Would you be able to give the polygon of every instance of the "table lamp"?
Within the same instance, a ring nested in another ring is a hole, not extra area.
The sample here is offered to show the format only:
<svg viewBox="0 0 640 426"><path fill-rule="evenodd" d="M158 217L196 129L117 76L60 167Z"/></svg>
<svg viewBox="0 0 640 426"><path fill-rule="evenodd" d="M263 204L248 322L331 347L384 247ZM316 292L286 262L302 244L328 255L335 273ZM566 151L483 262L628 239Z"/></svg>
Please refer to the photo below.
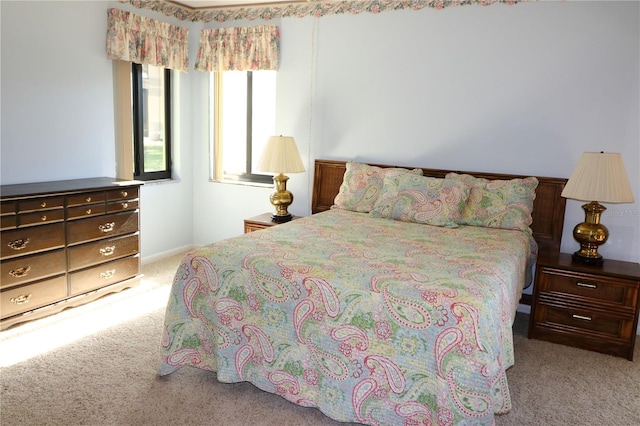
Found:
<svg viewBox="0 0 640 426"><path fill-rule="evenodd" d="M274 222L281 223L290 221L292 217L288 211L288 207L293 201L293 194L286 189L286 183L289 178L283 173L293 173L304 172L305 170L302 160L293 137L280 135L269 137L258 163L257 169L266 172L277 173L273 178L275 190L270 197L270 202L275 208L275 212L271 217Z"/></svg>
<svg viewBox="0 0 640 426"><path fill-rule="evenodd" d="M604 259L598 252L598 247L607 241L609 234L608 229L600 223L601 214L607 209L598 202L611 203L633 203L634 199L622 158L619 153L591 152L584 152L561 194L563 197L588 202L582 206L585 213L585 221L576 225L573 231L573 236L580 245L580 249L573 254L573 260L582 263L599 265L603 263Z"/></svg>

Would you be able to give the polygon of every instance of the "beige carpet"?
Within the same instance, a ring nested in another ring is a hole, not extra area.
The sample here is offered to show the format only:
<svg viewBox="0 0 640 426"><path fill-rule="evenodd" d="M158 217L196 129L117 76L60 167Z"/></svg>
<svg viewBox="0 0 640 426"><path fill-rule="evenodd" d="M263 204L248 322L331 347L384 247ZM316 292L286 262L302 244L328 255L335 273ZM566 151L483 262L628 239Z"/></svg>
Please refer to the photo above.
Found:
<svg viewBox="0 0 640 426"><path fill-rule="evenodd" d="M32 322L0 333L1 392L0 419L1 426L26 425L326 425L344 425L324 417L318 410L296 406L275 395L265 393L248 384L224 384L217 382L215 374L190 368L184 368L164 378L155 375L165 301L180 255L142 267L145 277L140 286L99 300L86 306L68 310L52 317ZM516 363L507 373L514 407L510 413L496 417L496 425L640 425L640 344L636 343L636 362L525 338L528 316L519 314L514 327Z"/></svg>

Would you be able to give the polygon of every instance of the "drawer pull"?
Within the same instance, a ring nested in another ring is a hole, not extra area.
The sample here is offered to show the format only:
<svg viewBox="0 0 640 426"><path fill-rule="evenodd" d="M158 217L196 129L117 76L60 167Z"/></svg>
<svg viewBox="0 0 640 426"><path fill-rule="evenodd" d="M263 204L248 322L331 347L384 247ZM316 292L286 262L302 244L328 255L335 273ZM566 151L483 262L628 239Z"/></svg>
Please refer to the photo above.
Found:
<svg viewBox="0 0 640 426"><path fill-rule="evenodd" d="M31 294L26 294L28 295L22 295L10 299L11 303L13 303L17 305L21 305L29 302L30 297L31 299Z"/></svg>
<svg viewBox="0 0 640 426"><path fill-rule="evenodd" d="M121 191L121 193L122 197L126 197L128 196L128 192L126 191Z"/></svg>
<svg viewBox="0 0 640 426"><path fill-rule="evenodd" d="M89 215L92 213L92 209L91 208L87 208L89 209L86 209L86 214Z"/></svg>
<svg viewBox="0 0 640 426"><path fill-rule="evenodd" d="M89 196L85 198L85 200L87 203L92 201L92 198Z"/></svg>
<svg viewBox="0 0 640 426"><path fill-rule="evenodd" d="M47 216L46 215L42 215L41 217L41 221L45 221L47 220Z"/></svg>
<svg viewBox="0 0 640 426"><path fill-rule="evenodd" d="M43 208L45 208L47 205L47 203L43 201L43 202L40 203L40 207Z"/></svg>
<svg viewBox="0 0 640 426"><path fill-rule="evenodd" d="M99 230L104 233L110 232L114 230L115 224L115 222L107 222L109 223L102 224L98 226Z"/></svg>
<svg viewBox="0 0 640 426"><path fill-rule="evenodd" d="M115 269L111 269L113 270L108 270L99 274L100 277L106 280L112 278L115 274Z"/></svg>
<svg viewBox="0 0 640 426"><path fill-rule="evenodd" d="M576 319L588 321L591 321L592 319L591 317L587 316L580 315L574 314L572 314L572 317Z"/></svg>
<svg viewBox="0 0 640 426"><path fill-rule="evenodd" d="M125 202L124 202L120 205L122 205L122 209L127 209L129 207L129 203Z"/></svg>
<svg viewBox="0 0 640 426"><path fill-rule="evenodd" d="M29 272L31 268L31 266L25 266L27 267L22 267L10 270L8 273L12 276L16 278L20 278L26 276Z"/></svg>
<svg viewBox="0 0 640 426"><path fill-rule="evenodd" d="M10 248L17 251L26 248L26 247L30 241L28 238L26 239L20 239L12 241L7 244Z"/></svg>
<svg viewBox="0 0 640 426"><path fill-rule="evenodd" d="M576 285L580 287L587 288L596 289L597 287L597 285L595 284L587 283L577 282Z"/></svg>
<svg viewBox="0 0 640 426"><path fill-rule="evenodd" d="M109 246L107 247L101 248L99 251L101 255L106 257L109 256L113 255L115 251L115 246Z"/></svg>

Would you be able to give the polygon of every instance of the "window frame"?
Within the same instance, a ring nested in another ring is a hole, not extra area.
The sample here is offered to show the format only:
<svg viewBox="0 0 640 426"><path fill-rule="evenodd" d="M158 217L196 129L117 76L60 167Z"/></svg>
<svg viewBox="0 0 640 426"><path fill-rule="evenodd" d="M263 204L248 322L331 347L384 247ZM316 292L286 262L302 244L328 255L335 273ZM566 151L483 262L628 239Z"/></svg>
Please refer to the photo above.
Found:
<svg viewBox="0 0 640 426"><path fill-rule="evenodd" d="M144 172L144 104L142 80L142 64L132 63L131 68L132 104L133 146L133 178L137 180L146 181L172 179L172 109L171 92L172 84L171 79L172 75L170 69L164 67L164 83L163 87L164 103L164 131L163 135L165 162L165 169L160 171Z"/></svg>
<svg viewBox="0 0 640 426"><path fill-rule="evenodd" d="M246 103L247 107L246 112L245 168L244 172L238 173L229 173L224 170L224 161L214 163L222 166L221 181L226 182L236 182L273 185L273 174L255 173L252 166L254 153L253 144L253 71L245 71L247 79L247 95ZM214 90L214 103L220 109L224 95L222 80L224 72L213 72L214 86L218 91ZM214 134L214 146L219 147L213 151L220 153L224 159L222 135L222 121L219 115L214 117L215 123L214 127L217 129Z"/></svg>

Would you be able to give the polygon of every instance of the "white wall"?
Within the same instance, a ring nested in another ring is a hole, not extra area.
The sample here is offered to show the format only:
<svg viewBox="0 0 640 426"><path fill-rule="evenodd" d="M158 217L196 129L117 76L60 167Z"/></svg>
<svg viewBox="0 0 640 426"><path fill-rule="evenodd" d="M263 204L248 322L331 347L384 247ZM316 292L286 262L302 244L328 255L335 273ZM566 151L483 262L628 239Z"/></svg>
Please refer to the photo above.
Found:
<svg viewBox="0 0 640 426"><path fill-rule="evenodd" d="M583 151L609 151L622 153L636 199L634 204L608 205L603 220L612 237L599 251L607 258L640 262L640 149L639 110L640 43L639 4L635 2L533 2L512 6L504 5L457 7L441 10L401 11L378 14L342 15L314 18L290 18L278 20L281 30L281 63L278 79L278 118L281 132L294 135L310 169L315 158L348 159L406 165L568 177ZM196 210L195 238L198 244L225 238L240 232L241 218L268 210L268 191L204 183L205 164L202 157L195 184L204 201ZM296 197L291 212L309 215L311 171L304 175L292 175L288 185ZM568 201L562 250L571 253L578 248L571 235L572 227L585 219L579 202ZM224 200L225 212L221 214L213 200ZM226 226L210 228L212 216Z"/></svg>
<svg viewBox="0 0 640 426"><path fill-rule="evenodd" d="M93 1L4 1L0 2L1 32L1 162L0 179L3 185L8 184L115 175L114 117L112 63L106 56L107 9L111 7L128 8L119 2ZM179 180L169 184L147 184L141 190L141 250L143 261L191 247L193 239L192 144L191 104L192 88L189 74L179 73L176 79L176 93L180 101L177 130L174 134L174 164ZM137 9L135 13L151 14Z"/></svg>
<svg viewBox="0 0 640 426"><path fill-rule="evenodd" d="M288 185L296 197L291 212L309 215L313 159L318 158L351 159L422 166L568 177L583 151L600 150L622 152L636 199L640 201L640 41L640 3L624 2L534 2L515 5L472 6L370 14L280 19L272 21L281 27L281 64L278 77L278 132L295 136L309 172L291 175ZM16 2L0 1L2 57L1 176L2 184L114 174L115 167L111 62L105 56L106 8L122 8L191 28L191 63L193 67L200 28L217 25L187 23L117 2ZM241 234L243 218L269 210L269 189L208 182L208 75L192 71L180 75L180 127L176 136L178 183L145 186L142 195L142 255L149 259L192 244L204 244ZM609 205L603 219L612 235L601 251L605 257L640 262L640 203ZM584 218L578 202L568 201L562 250L570 252L577 248L570 229ZM227 22L224 26L261 24L254 22Z"/></svg>

